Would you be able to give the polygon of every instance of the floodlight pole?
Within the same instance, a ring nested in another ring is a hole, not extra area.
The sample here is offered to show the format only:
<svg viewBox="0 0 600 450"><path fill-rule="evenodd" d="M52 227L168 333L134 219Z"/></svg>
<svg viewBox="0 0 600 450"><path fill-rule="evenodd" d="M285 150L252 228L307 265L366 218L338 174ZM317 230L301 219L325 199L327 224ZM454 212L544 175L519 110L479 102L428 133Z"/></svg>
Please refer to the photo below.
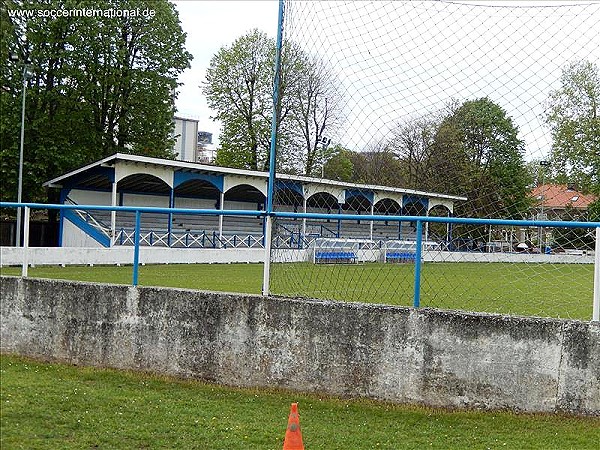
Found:
<svg viewBox="0 0 600 450"><path fill-rule="evenodd" d="M272 220L276 158L277 136L278 109L280 98L279 99L281 60L283 33L284 11L284 0L279 0L279 7L275 65L273 97L273 110L271 126L271 137L269 159L269 173L267 189L265 224L265 241L264 246L265 250L263 274L262 296L269 296L270 267L272 226Z"/></svg>
<svg viewBox="0 0 600 450"><path fill-rule="evenodd" d="M24 137L25 115L25 108L28 68L27 62L23 64L23 70L22 103L21 119L20 140L18 184L17 203L22 203L23 174L24 154ZM17 208L16 227L16 247L21 247L21 232L22 212L20 207Z"/></svg>

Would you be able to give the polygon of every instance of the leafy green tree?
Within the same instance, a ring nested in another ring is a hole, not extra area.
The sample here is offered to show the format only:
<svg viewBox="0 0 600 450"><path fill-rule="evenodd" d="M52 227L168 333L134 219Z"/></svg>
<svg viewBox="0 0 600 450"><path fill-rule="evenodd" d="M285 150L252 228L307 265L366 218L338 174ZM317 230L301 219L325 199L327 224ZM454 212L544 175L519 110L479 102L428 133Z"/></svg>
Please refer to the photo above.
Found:
<svg viewBox="0 0 600 450"><path fill-rule="evenodd" d="M559 89L550 93L546 115L546 121L551 128L553 141L551 163L558 181L565 183L574 182L584 191L591 191L600 195L600 73L597 64L587 61L579 61L567 65L563 70L560 80L561 85Z"/></svg>
<svg viewBox="0 0 600 450"><path fill-rule="evenodd" d="M255 29L237 39L229 46L222 47L213 57L202 88L210 106L216 113L213 117L222 123L221 142L216 161L220 165L257 170L267 170L269 158L273 101L274 67L276 43L264 33ZM338 96L332 74L321 62L308 56L295 43L286 43L282 51L279 91L279 102L277 106L278 153L277 157L278 171L316 175L320 170L321 142L327 131L332 129L339 115Z"/></svg>
<svg viewBox="0 0 600 450"><path fill-rule="evenodd" d="M42 183L67 171L117 152L141 154L150 156L171 157L174 101L178 75L190 64L191 56L184 48L185 38L174 6L166 0L98 0L91 4L75 0L50 0L43 3L32 0L11 1L1 10L2 32L2 49L19 56L21 63L2 65L2 117L0 121L1 142L2 200L14 200L16 196L23 62L28 59L32 76L27 81L27 91L24 156L24 200L43 200ZM55 17L33 14L29 17L9 15L8 11L21 10L66 11L92 7L97 10L137 11L125 17L87 16Z"/></svg>
<svg viewBox="0 0 600 450"><path fill-rule="evenodd" d="M590 221L600 221L600 198L599 198L588 206L587 213L588 217L586 218Z"/></svg>
<svg viewBox="0 0 600 450"><path fill-rule="evenodd" d="M353 171L354 169L352 159L352 152L338 145L332 148L333 152L331 156L325 164L323 170L325 178L339 181L348 182L353 181Z"/></svg>
<svg viewBox="0 0 600 450"><path fill-rule="evenodd" d="M486 217L521 218L527 214L531 201L528 195L534 173L533 167L528 168L523 158L524 148L523 142L518 138L518 129L502 108L487 98L462 102L452 101L442 110L426 116L412 118L399 124L393 131L387 145L397 158L399 164L398 177L405 187L462 196L466 196L469 200L455 204L454 214L466 217Z"/></svg>
<svg viewBox="0 0 600 450"><path fill-rule="evenodd" d="M210 107L217 112L214 118L222 122L222 130L220 138L221 146L217 154L216 163L220 165L257 170L265 168L268 157L272 106L272 92L275 42L264 33L256 29L237 39L231 46L221 48L212 59L206 75L206 80L203 86L203 92L206 96Z"/></svg>
<svg viewBox="0 0 600 450"><path fill-rule="evenodd" d="M531 180L526 169L523 156L524 144L518 137L518 129L502 108L487 98L465 102L441 122L434 139L429 160L430 182L427 187L432 190L466 196L469 200L458 205L456 213L464 216L485 217L521 218L530 206L528 195Z"/></svg>

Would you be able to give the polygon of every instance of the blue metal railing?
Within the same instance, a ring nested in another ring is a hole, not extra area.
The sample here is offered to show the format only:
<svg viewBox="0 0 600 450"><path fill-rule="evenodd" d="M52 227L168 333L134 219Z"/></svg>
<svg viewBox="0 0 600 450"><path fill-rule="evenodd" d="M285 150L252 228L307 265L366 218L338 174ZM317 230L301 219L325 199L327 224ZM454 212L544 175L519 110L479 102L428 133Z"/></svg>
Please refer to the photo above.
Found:
<svg viewBox="0 0 600 450"><path fill-rule="evenodd" d="M74 205L4 202L0 202L0 208L13 208L24 207L27 212L25 224L28 230L29 216L29 209L90 210L125 211L135 212L136 216L135 227L133 273L133 286L138 285L138 275L141 223L141 217L143 213L185 214L196 215L208 215L264 217L269 216L279 218L350 220L362 220L408 222L416 222L416 248L414 282L414 307L420 307L421 272L423 237L423 223L442 223L476 225L497 225L523 227L543 227L600 229L600 222L588 222L574 221L570 222L556 221L461 218L451 217L405 216L337 214L311 213L277 212L268 213L263 210L209 210L174 208L122 206ZM596 243L596 262L600 254L598 241ZM598 286L599 280L595 278L594 285L595 293L599 290ZM27 265L27 259L24 255L23 262ZM23 273L27 271L24 266Z"/></svg>

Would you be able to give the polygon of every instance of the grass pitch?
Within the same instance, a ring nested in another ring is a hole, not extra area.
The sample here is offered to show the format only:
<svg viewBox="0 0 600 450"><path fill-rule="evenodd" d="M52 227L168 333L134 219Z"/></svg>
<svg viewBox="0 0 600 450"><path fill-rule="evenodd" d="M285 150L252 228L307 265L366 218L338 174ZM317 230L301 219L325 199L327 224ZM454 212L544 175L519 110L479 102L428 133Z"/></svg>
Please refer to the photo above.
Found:
<svg viewBox="0 0 600 450"><path fill-rule="evenodd" d="M281 450L291 402L298 402L303 440L307 450L354 449L528 449L559 449L596 450L600 437L600 418L580 418L549 414L537 415L502 412L452 411L422 407L394 405L366 400L350 400L272 390L239 389L223 387L190 380L185 381L139 373L45 363L3 354L0 358L1 385L0 390L0 423L1 427L0 448L5 449L144 449Z"/></svg>
<svg viewBox="0 0 600 450"><path fill-rule="evenodd" d="M420 306L469 311L590 320L592 312L593 280L593 266L580 264L448 263L424 263L422 270ZM414 295L414 269L412 265L374 263L339 265L316 265L308 263L278 263L271 266L271 290L272 294L408 306L412 306ZM139 266L139 285L146 285L259 294L261 290L263 264L174 264ZM132 266L77 266L59 267L31 267L29 276L122 284L132 284ZM2 268L1 273L7 275L20 275L20 267Z"/></svg>

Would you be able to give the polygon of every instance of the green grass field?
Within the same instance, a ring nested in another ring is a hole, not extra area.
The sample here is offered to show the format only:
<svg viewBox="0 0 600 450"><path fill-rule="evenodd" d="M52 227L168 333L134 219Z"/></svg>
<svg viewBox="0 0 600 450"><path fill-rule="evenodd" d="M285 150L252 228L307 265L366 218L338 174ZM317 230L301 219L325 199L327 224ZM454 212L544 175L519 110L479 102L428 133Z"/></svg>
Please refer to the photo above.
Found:
<svg viewBox="0 0 600 450"><path fill-rule="evenodd" d="M470 311L590 320L592 312L593 280L593 266L579 264L449 263L425 263L423 267L421 289L421 306ZM271 292L275 294L409 306L413 303L414 267L410 265L379 264L317 265L306 263L272 264ZM148 265L139 267L139 285L147 285L260 294L263 264L178 264L174 265ZM132 267L100 266L72 266L64 267L50 266L31 268L28 276L124 284L132 284ZM7 275L20 275L20 267L1 268L1 273Z"/></svg>
<svg viewBox="0 0 600 450"><path fill-rule="evenodd" d="M280 391L228 388L190 380L186 381L138 373L46 363L2 354L0 361L1 386L0 391L1 449L205 449L216 450L281 449L291 402L298 402L303 439L307 450L361 449L491 449L596 450L600 441L600 418L583 418L546 414L516 414L505 412L449 411L422 407L394 405L366 400L348 400Z"/></svg>

